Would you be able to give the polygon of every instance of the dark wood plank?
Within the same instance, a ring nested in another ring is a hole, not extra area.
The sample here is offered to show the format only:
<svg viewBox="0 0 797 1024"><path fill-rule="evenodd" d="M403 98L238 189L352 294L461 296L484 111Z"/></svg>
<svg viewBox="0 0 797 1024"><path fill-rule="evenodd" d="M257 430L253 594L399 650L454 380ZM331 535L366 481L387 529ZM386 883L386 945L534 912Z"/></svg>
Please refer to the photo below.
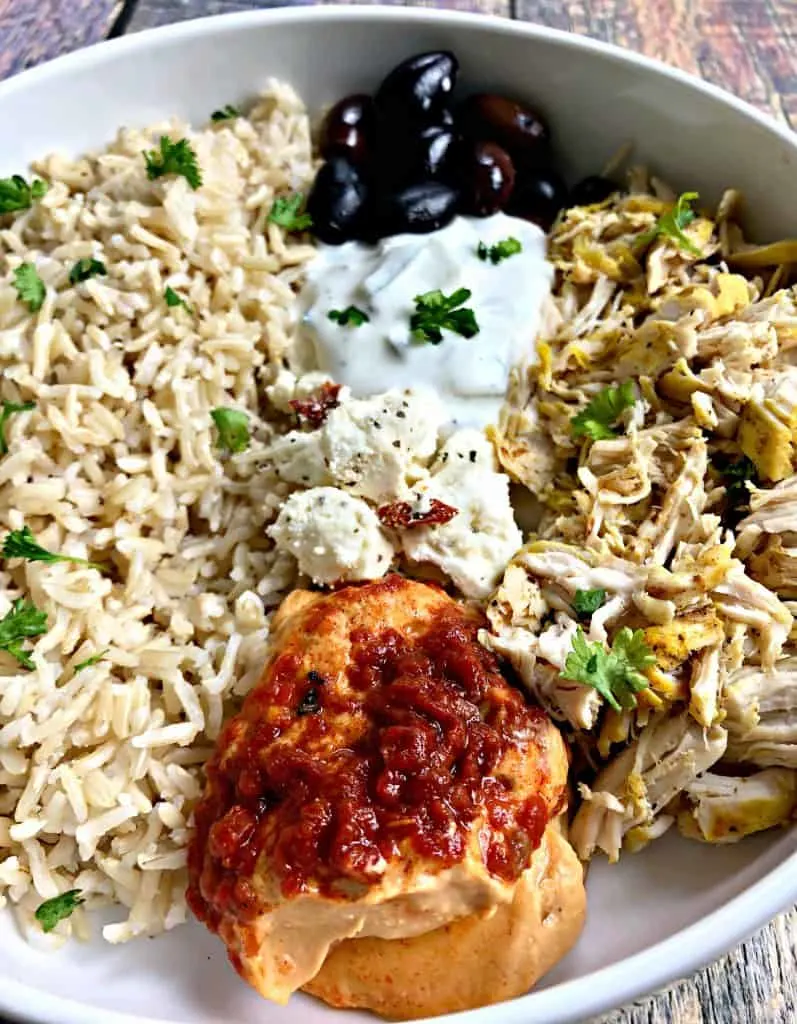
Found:
<svg viewBox="0 0 797 1024"><path fill-rule="evenodd" d="M275 0L202 0L188 4L181 0L138 0L128 26L128 31L132 31L208 15L282 6L292 6L307 0ZM512 12L512 0L414 0L412 6L433 7L506 16L510 16ZM403 0L358 0L363 4L381 3L396 6L404 5ZM331 0L321 0L322 4Z"/></svg>
<svg viewBox="0 0 797 1024"><path fill-rule="evenodd" d="M37 64L105 38L122 4L122 0L0 0L0 79Z"/></svg>
<svg viewBox="0 0 797 1024"><path fill-rule="evenodd" d="M797 127L797 3L793 0L563 0L515 0L514 9L517 18L568 30L622 45L699 75Z"/></svg>

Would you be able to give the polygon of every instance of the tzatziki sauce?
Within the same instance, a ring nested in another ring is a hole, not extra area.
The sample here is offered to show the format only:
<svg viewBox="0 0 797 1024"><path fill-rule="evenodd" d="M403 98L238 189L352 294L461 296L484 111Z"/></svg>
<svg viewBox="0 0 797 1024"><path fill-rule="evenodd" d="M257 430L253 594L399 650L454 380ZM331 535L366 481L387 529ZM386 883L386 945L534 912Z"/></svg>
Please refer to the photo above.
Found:
<svg viewBox="0 0 797 1024"><path fill-rule="evenodd" d="M338 246L322 245L309 266L301 298L304 330L313 348L316 367L350 389L356 397L365 397L396 388L426 386L436 390L455 424L484 426L495 419L503 400L512 366L535 360L535 344L543 303L550 292L554 270L546 260L546 236L540 228L524 220L499 213L486 218L456 217L448 226L427 235L400 234L371 245L351 241ZM473 294L462 304L473 311L480 331L470 339L444 328L440 344L414 338L410 325L418 296L438 289L447 296L463 287ZM521 250L497 262L479 256L480 243L487 249L510 238L519 241ZM328 315L352 306L367 316L367 322L342 325Z"/></svg>

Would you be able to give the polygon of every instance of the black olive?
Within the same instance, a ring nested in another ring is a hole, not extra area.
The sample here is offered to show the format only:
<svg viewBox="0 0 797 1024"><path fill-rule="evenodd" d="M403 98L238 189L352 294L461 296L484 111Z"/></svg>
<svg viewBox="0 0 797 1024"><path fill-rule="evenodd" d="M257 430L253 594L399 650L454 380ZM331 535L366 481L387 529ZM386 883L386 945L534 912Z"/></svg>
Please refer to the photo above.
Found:
<svg viewBox="0 0 797 1024"><path fill-rule="evenodd" d="M368 195L367 187L357 168L341 157L334 157L321 166L307 199L307 210L313 221L312 231L317 238L329 244L339 244L358 237Z"/></svg>
<svg viewBox="0 0 797 1024"><path fill-rule="evenodd" d="M413 183L435 179L447 180L453 171L457 138L448 127L432 124L418 129L410 135L383 139L378 149L376 177L382 189L393 190Z"/></svg>
<svg viewBox="0 0 797 1024"><path fill-rule="evenodd" d="M425 181L408 186L383 198L378 215L378 230L381 237L404 232L423 234L431 232L447 225L456 214L459 197L457 190L445 184L435 181Z"/></svg>
<svg viewBox="0 0 797 1024"><path fill-rule="evenodd" d="M518 175L508 212L535 223L546 231L550 229L560 211L567 204L568 194L565 183L557 173L551 170L543 170L533 173Z"/></svg>
<svg viewBox="0 0 797 1024"><path fill-rule="evenodd" d="M463 132L471 138L498 142L503 147L515 158L522 158L527 163L531 160L542 159L546 156L550 139L548 128L540 116L530 109L508 98L494 94L478 94L468 98L460 108L458 120Z"/></svg>
<svg viewBox="0 0 797 1024"><path fill-rule="evenodd" d="M398 65L385 77L375 96L375 101L381 115L388 121L404 122L428 120L430 115L444 107L447 99L453 90L458 70L458 62L452 53L445 51L418 54Z"/></svg>
<svg viewBox="0 0 797 1024"><path fill-rule="evenodd" d="M326 160L334 156L343 156L353 163L361 164L367 157L373 140L375 124L375 116L373 100L367 95L358 94L346 97L333 106L325 117L321 130L319 147L321 156Z"/></svg>
<svg viewBox="0 0 797 1024"><path fill-rule="evenodd" d="M479 142L463 155L458 165L461 177L463 208L465 212L479 216L491 215L506 206L512 194L516 178L514 165L508 153L497 144L492 142Z"/></svg>
<svg viewBox="0 0 797 1024"><path fill-rule="evenodd" d="M568 206L584 206L602 202L611 195L619 190L617 185L608 179L597 175L593 175L585 178L571 189L568 201Z"/></svg>

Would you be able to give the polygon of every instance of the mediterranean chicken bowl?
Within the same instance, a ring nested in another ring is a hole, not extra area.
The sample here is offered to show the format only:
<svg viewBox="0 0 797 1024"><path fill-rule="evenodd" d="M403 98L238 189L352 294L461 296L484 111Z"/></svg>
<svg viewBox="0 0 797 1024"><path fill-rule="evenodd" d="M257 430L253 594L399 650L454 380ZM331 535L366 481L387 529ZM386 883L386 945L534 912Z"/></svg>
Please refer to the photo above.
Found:
<svg viewBox="0 0 797 1024"><path fill-rule="evenodd" d="M298 16L230 20L217 37L197 26L121 47L111 78L118 90L137 55L200 67L207 111L163 102L146 118L120 108L114 129L81 145L16 146L0 168L0 899L14 974L8 1010L19 1012L15 984L35 970L87 979L106 962L134 964L147 994L78 997L59 979L33 1020L284 1020L369 1011L388 1019L426 1019L502 1003L534 1020L581 1019L640 990L612 982L610 964L650 944L632 921L635 901L651 906L654 934L672 936L758 881L793 849L797 788L797 241L773 222L744 165L681 161L639 129L638 99L598 137L541 83L564 39L490 28L509 58L519 40L540 58L537 77L502 76L476 45L483 33L468 19L345 12L324 17L334 74L307 74ZM721 111L724 100L581 43L609 96L627 95L616 77L641 75ZM393 18L414 27L356 76L343 59L356 40L376 39ZM642 985L654 985L722 948L699 936L688 963L662 946ZM280 28L295 48L279 55L272 41L253 80L250 24ZM208 960L221 988L191 1010L183 987L198 984ZM772 880L772 896L729 942L796 895ZM45 69L17 88L34 110L49 80ZM225 78L212 72L226 45L242 66ZM591 966L606 966L607 989L578 987ZM587 109L591 101L577 73L568 87ZM76 94L90 82L74 59ZM602 960L584 951L602 934Z"/></svg>

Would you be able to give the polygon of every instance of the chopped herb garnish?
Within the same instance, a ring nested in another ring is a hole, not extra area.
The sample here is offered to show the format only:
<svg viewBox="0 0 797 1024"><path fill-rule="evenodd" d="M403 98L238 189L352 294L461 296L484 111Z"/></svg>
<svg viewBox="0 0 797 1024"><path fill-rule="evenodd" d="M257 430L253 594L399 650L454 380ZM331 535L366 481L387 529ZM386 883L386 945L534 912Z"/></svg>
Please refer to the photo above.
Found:
<svg viewBox="0 0 797 1024"><path fill-rule="evenodd" d="M297 708L297 715L302 716L319 712L321 710L319 701L318 690L316 687L310 687L307 691L300 702Z"/></svg>
<svg viewBox="0 0 797 1024"><path fill-rule="evenodd" d="M607 651L602 643L588 643L580 626L573 640L573 645L567 657L562 677L590 686L600 693L611 707L619 712L636 706L636 693L648 687L648 682L641 670L655 663L655 657L645 642L643 630L633 631L626 627L620 630L615 637L611 649Z"/></svg>
<svg viewBox="0 0 797 1024"><path fill-rule="evenodd" d="M10 654L25 668L33 670L34 664L29 653L22 648L22 641L26 638L39 636L47 632L47 615L33 604L18 597L13 603L11 609L0 621L0 649Z"/></svg>
<svg viewBox="0 0 797 1024"><path fill-rule="evenodd" d="M632 381L625 381L619 387L609 386L594 396L583 410L570 420L573 437L585 436L593 440L610 439L617 436L619 432L613 425L625 409L633 405L636 399Z"/></svg>
<svg viewBox="0 0 797 1024"><path fill-rule="evenodd" d="M489 261L494 264L498 264L504 260L522 251L522 245L518 239L513 237L508 237L489 247L485 243L480 242L477 248L477 256L483 261Z"/></svg>
<svg viewBox="0 0 797 1024"><path fill-rule="evenodd" d="M62 555L50 552L37 543L29 527L25 526L20 530L12 531L6 535L2 548L2 554L4 558L21 558L27 561L52 564L59 563L69 563L87 566L102 571L103 567L97 563L82 558Z"/></svg>
<svg viewBox="0 0 797 1024"><path fill-rule="evenodd" d="M103 651L91 656L85 660L75 665L73 672L76 674L85 669L94 666L104 659L108 652L108 648Z"/></svg>
<svg viewBox="0 0 797 1024"><path fill-rule="evenodd" d="M19 265L14 271L14 286L21 301L26 304L31 312L37 312L43 304L46 296L46 288L35 267L32 263L26 262Z"/></svg>
<svg viewBox="0 0 797 1024"><path fill-rule="evenodd" d="M168 307L172 308L177 307L181 307L186 310L189 314L193 314L193 310L189 303L172 288L167 286L164 292L164 299Z"/></svg>
<svg viewBox="0 0 797 1024"><path fill-rule="evenodd" d="M25 210L31 207L33 202L43 197L48 190L48 184L40 179L33 179L29 186L24 178L18 175L8 178L0 179L0 214Z"/></svg>
<svg viewBox="0 0 797 1024"><path fill-rule="evenodd" d="M353 305L351 305L343 310L330 310L327 315L330 320L337 323L341 326L349 326L358 327L370 321L370 318L366 312Z"/></svg>
<svg viewBox="0 0 797 1024"><path fill-rule="evenodd" d="M65 892L54 898L47 900L40 905L35 912L35 918L40 924L44 932L48 933L54 929L59 922L71 916L75 909L85 902L80 890L74 889Z"/></svg>
<svg viewBox="0 0 797 1024"><path fill-rule="evenodd" d="M473 295L468 288L459 288L447 296L439 289L415 296L416 312L410 317L410 327L413 335L417 340L434 344L441 344L444 329L468 338L475 336L480 330L472 309L462 306Z"/></svg>
<svg viewBox="0 0 797 1024"><path fill-rule="evenodd" d="M11 416L15 414L32 410L36 407L36 403L31 401L21 403L17 403L4 400L0 412L0 454L8 454L8 447L5 432L6 425Z"/></svg>
<svg viewBox="0 0 797 1024"><path fill-rule="evenodd" d="M218 432L218 447L223 449L233 454L242 452L248 447L250 438L248 416L243 412L228 408L221 407L211 410L211 416Z"/></svg>
<svg viewBox="0 0 797 1024"><path fill-rule="evenodd" d="M304 205L304 196L302 192L297 192L290 195L276 198L267 219L290 232L300 232L312 227L312 217L306 212L301 212Z"/></svg>
<svg viewBox="0 0 797 1024"><path fill-rule="evenodd" d="M107 276L107 270L105 265L102 261L91 258L82 258L76 262L70 271L69 276L69 282L75 285L86 280L93 276Z"/></svg>
<svg viewBox="0 0 797 1024"><path fill-rule="evenodd" d="M143 153L145 160L147 175L150 180L171 174L181 175L186 178L191 188L195 190L202 185L202 176L195 153L187 139L172 141L166 136L161 136L159 143L159 149Z"/></svg>
<svg viewBox="0 0 797 1024"><path fill-rule="evenodd" d="M714 458L716 468L722 475L725 488L726 509L723 519L725 525L734 528L749 510L750 500L750 492L747 484L758 485L760 481L756 466L748 456L741 456L737 461L725 456L719 455Z"/></svg>
<svg viewBox="0 0 797 1024"><path fill-rule="evenodd" d="M218 122L234 119L241 116L240 111L235 106L228 104L222 108L216 110L211 113L211 121Z"/></svg>
<svg viewBox="0 0 797 1024"><path fill-rule="evenodd" d="M578 617L589 617L606 603L606 593L605 589L599 588L584 590L576 590L573 598L572 605L573 609Z"/></svg>
<svg viewBox="0 0 797 1024"><path fill-rule="evenodd" d="M678 246L696 256L702 256L701 250L688 238L683 229L695 220L696 214L690 205L699 198L699 194L695 192L688 192L680 195L677 199L671 210L661 215L652 229L640 236L638 240L640 244L647 245L661 237L668 238L676 242Z"/></svg>

